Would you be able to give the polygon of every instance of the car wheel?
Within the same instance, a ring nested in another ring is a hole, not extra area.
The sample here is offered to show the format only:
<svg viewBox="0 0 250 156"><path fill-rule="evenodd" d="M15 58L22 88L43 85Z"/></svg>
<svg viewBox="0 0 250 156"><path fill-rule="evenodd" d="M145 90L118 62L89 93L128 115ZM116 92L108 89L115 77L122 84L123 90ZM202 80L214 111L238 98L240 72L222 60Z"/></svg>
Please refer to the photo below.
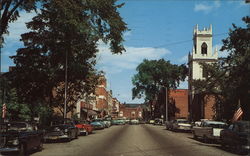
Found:
<svg viewBox="0 0 250 156"><path fill-rule="evenodd" d="M193 138L196 139L197 139L197 134L196 136L195 132L193 132Z"/></svg>
<svg viewBox="0 0 250 156"><path fill-rule="evenodd" d="M86 131L84 134L84 136L87 136L89 133Z"/></svg>
<svg viewBox="0 0 250 156"><path fill-rule="evenodd" d="M76 131L75 135L75 139L78 139L78 133Z"/></svg>
<svg viewBox="0 0 250 156"><path fill-rule="evenodd" d="M28 153L27 152L26 145L25 144L21 144L19 148L19 154L17 155L24 156Z"/></svg>
<svg viewBox="0 0 250 156"><path fill-rule="evenodd" d="M203 141L204 143L208 143L208 138L204 135L203 137Z"/></svg>
<svg viewBox="0 0 250 156"><path fill-rule="evenodd" d="M242 154L243 152L243 151L240 145L236 145L235 148L235 152L238 154Z"/></svg>
<svg viewBox="0 0 250 156"><path fill-rule="evenodd" d="M43 141L41 139L39 146L37 148L38 151L42 151L43 149Z"/></svg>
<svg viewBox="0 0 250 156"><path fill-rule="evenodd" d="M70 132L69 136L66 141L69 142L72 140L72 134Z"/></svg>
<svg viewBox="0 0 250 156"><path fill-rule="evenodd" d="M226 149L226 144L224 140L222 138L221 143L221 147L224 149Z"/></svg>

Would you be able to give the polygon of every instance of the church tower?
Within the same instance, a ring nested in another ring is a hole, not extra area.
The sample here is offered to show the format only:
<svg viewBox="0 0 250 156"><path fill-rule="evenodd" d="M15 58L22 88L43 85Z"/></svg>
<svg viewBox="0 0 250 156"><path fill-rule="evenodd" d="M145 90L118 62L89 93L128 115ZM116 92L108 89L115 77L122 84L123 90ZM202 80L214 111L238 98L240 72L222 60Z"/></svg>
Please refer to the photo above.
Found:
<svg viewBox="0 0 250 156"><path fill-rule="evenodd" d="M218 54L217 47L214 52L213 50L212 41L212 26L211 24L209 28L204 28L203 30L199 30L197 25L196 25L193 32L193 48L191 53L189 53L188 61L189 69L189 109L190 117L197 120L203 118L211 118L209 117L210 115L209 110L206 110L205 105L203 102L202 104L199 94L194 92L194 89L191 83L193 80L204 79L205 79L206 75L206 73L202 68L200 64L201 62L210 63L216 62L218 59Z"/></svg>

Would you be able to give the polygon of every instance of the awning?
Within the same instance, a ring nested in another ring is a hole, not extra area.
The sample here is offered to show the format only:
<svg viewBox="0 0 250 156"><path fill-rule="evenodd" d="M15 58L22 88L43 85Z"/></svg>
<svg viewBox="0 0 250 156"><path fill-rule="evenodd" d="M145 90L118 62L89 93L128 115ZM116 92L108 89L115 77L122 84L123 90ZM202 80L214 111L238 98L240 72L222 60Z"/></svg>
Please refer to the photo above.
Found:
<svg viewBox="0 0 250 156"><path fill-rule="evenodd" d="M81 110L86 113L88 112L87 109L82 108Z"/></svg>
<svg viewBox="0 0 250 156"><path fill-rule="evenodd" d="M97 112L96 112L92 110L88 110L88 115L97 115Z"/></svg>

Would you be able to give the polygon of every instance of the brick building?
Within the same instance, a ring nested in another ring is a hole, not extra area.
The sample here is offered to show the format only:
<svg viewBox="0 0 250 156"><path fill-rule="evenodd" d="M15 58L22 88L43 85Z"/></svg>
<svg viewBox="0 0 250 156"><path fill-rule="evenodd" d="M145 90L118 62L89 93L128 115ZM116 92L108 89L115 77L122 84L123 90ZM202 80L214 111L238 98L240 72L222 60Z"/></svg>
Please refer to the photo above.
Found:
<svg viewBox="0 0 250 156"><path fill-rule="evenodd" d="M95 91L96 97L96 109L100 112L99 117L105 117L103 116L108 115L108 92L106 88L107 88L107 81L104 75L103 75L101 76L100 76L98 80L98 84Z"/></svg>
<svg viewBox="0 0 250 156"><path fill-rule="evenodd" d="M174 90L170 90L169 97L170 97L170 101L172 101L174 103L177 110L175 113L175 118L181 118L183 117L188 118L189 113L188 110L188 89L178 89Z"/></svg>
<svg viewBox="0 0 250 156"><path fill-rule="evenodd" d="M123 118L125 117L127 119L142 119L142 116L143 110L140 104L121 104L119 110L120 108L119 113L119 117L123 117Z"/></svg>
<svg viewBox="0 0 250 156"><path fill-rule="evenodd" d="M112 98L112 103L113 101L111 116L114 118L118 117L119 112L120 108L120 103L117 98Z"/></svg>

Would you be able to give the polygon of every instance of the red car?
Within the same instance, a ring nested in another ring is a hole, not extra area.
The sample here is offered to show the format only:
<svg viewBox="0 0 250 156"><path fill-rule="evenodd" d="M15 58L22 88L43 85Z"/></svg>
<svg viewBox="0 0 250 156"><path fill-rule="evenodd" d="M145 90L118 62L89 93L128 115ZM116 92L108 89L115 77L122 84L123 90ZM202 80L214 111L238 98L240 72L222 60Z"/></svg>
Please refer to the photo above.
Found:
<svg viewBox="0 0 250 156"><path fill-rule="evenodd" d="M76 122L76 127L78 127L80 132L80 135L87 135L92 133L93 131L93 126L88 123L90 122L86 121L76 121L75 124Z"/></svg>

